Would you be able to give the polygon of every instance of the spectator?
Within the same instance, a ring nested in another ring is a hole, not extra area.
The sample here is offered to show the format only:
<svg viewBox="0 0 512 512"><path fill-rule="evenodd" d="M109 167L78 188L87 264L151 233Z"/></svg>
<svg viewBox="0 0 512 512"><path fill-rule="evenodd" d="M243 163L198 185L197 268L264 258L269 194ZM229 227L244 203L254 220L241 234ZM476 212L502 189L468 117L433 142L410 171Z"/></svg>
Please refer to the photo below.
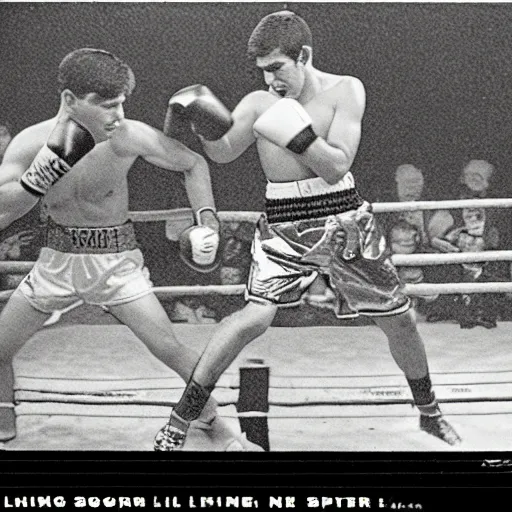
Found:
<svg viewBox="0 0 512 512"><path fill-rule="evenodd" d="M420 252L421 246L421 242L419 230L417 226L410 223L403 219L393 225L388 236L390 248L393 254L412 254L416 252ZM396 265L400 280L405 284L417 284L425 281L425 270L419 266L402 266ZM414 306L423 312L424 306L438 297L436 296L422 296L412 298Z"/></svg>
<svg viewBox="0 0 512 512"><path fill-rule="evenodd" d="M0 242L0 261L5 261L20 260L22 255L22 248L31 245L34 238L34 232L31 230L24 230L18 232L13 235L9 236ZM28 272L15 272L7 274L0 273L0 289L5 290L11 290L15 289Z"/></svg>
<svg viewBox="0 0 512 512"><path fill-rule="evenodd" d="M254 230L253 224L249 222L222 222L222 229L224 242L222 250L222 262L219 270L218 279L222 285L234 285L241 284L247 281L251 255L251 247ZM213 323L242 308L244 304L243 298L239 296L226 296L213 298L205 296L183 297L175 302L172 316L172 320L176 322L201 323Z"/></svg>
<svg viewBox="0 0 512 512"><path fill-rule="evenodd" d="M401 219L392 227L388 237L390 241L390 247L393 254L412 254L416 252L420 246L420 234L417 226L410 223L405 220ZM424 278L424 274L421 267L403 266L404 267L396 266L401 280L405 283L417 283L422 282Z"/></svg>
<svg viewBox="0 0 512 512"><path fill-rule="evenodd" d="M491 191L492 178L495 174L495 167L487 161L483 160L470 160L463 168L459 181L455 187L452 194L452 199L474 199L492 197L497 197ZM492 209L480 209L479 215L482 217L482 225L492 226L494 230L502 231L501 227L504 223L500 218L500 213ZM460 228L466 223L462 217L463 209L455 209L447 213L447 223L450 229ZM440 251L444 252L443 246L443 235L449 231L445 230L441 235L437 235L441 241L437 240L433 240L433 245ZM490 244L497 247L495 242ZM448 248L448 252L451 252L452 248ZM489 217L489 221L485 222L487 217Z"/></svg>
<svg viewBox="0 0 512 512"><path fill-rule="evenodd" d="M245 283L248 276L251 258L251 249L254 227L252 223L248 222L230 222L222 225L225 242L222 251L222 258L220 278L222 284L236 284Z"/></svg>
<svg viewBox="0 0 512 512"><path fill-rule="evenodd" d="M478 197L483 198L489 196L489 190L492 178L495 173L495 168L492 164L485 160L477 160L475 159L468 162L463 169L460 181L463 189L467 189L472 197Z"/></svg>
<svg viewBox="0 0 512 512"><path fill-rule="evenodd" d="M219 275L221 285L239 285L247 282L251 259L251 248L254 231L254 225L250 222L232 222L223 224L223 232L225 239L225 243L222 254L222 262ZM235 295L231 296L224 296L221 301L217 300L214 306L216 312L216 316L219 321L223 318L243 308L245 303L242 295Z"/></svg>
<svg viewBox="0 0 512 512"><path fill-rule="evenodd" d="M459 322L461 328L472 328L476 326L482 326L488 328L496 327L504 297L502 294L466 294L444 295L435 301L428 316L426 321L437 321L452 318ZM482 208L467 208L461 210L459 214L454 214L454 222L458 222L441 240L439 246L443 252L477 252L496 249L500 246L500 235L497 228L486 214L486 210ZM449 282L490 282L506 280L506 266L501 262L477 262L449 266ZM461 199L467 199L468 194L472 194L476 191L465 188L462 193Z"/></svg>
<svg viewBox="0 0 512 512"><path fill-rule="evenodd" d="M212 310L202 303L202 297L185 297L175 302L173 311L170 319L174 322L201 324L209 324L216 323L215 314Z"/></svg>
<svg viewBox="0 0 512 512"><path fill-rule="evenodd" d="M433 250L431 246L431 239L441 236L454 224L448 212L440 210L426 210L421 211L399 212L388 215L385 221L387 228L387 232L391 233L392 226L401 220L403 220L417 227L419 237L418 244L418 252L429 252ZM423 171L412 164L407 163L398 166L395 173L395 181L396 185L395 198L400 202L408 202L412 201L429 200L428 195L424 193L425 185Z"/></svg>

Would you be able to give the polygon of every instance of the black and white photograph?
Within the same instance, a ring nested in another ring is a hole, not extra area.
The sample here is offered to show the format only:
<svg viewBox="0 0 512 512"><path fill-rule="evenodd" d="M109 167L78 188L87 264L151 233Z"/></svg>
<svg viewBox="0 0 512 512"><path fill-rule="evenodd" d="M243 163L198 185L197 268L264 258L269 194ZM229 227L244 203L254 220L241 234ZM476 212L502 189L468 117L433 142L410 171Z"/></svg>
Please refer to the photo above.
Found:
<svg viewBox="0 0 512 512"><path fill-rule="evenodd" d="M93 460L139 456L144 461L198 461L215 465L214 461L288 461L309 459L364 462L362 472L399 460L409 461L419 474L430 464L466 461L465 472L507 473L512 464L512 27L512 3L341 2L0 2L0 460L42 458ZM292 495L275 496L271 505L242 497L180 496L169 493L109 502L74 503L73 508L151 507L158 508L300 508ZM429 509L421 500L320 493L319 489L301 497L305 508ZM0 507L65 506L58 497L5 496Z"/></svg>

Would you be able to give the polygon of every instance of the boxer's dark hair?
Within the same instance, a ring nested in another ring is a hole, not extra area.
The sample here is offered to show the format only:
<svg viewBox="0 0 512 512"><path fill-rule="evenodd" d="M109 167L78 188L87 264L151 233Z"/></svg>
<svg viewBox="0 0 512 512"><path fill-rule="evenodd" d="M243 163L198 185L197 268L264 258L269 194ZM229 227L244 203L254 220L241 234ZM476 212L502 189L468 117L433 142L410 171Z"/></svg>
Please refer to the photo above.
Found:
<svg viewBox="0 0 512 512"><path fill-rule="evenodd" d="M296 61L298 59L303 46L312 46L312 36L310 28L302 18L290 11L279 11L266 16L261 20L253 31L249 39L248 46L248 54L250 58L263 57L269 54L277 48L284 54Z"/></svg>
<svg viewBox="0 0 512 512"><path fill-rule="evenodd" d="M59 93L67 88L78 97L83 97L88 94L95 93L105 99L114 98L122 94L129 96L135 87L135 79L134 74L130 67L120 59L107 51L90 48L83 48L71 52L63 59L59 66L58 77Z"/></svg>

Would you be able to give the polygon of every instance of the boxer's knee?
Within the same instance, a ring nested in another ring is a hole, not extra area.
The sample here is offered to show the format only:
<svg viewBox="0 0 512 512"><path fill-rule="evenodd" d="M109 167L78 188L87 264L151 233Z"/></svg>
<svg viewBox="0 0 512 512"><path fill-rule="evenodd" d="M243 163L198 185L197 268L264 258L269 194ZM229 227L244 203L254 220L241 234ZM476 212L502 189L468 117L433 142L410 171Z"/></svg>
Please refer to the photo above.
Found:
<svg viewBox="0 0 512 512"><path fill-rule="evenodd" d="M277 306L269 304L264 304L249 302L243 309L234 313L226 319L226 323L230 323L238 332L241 338L251 340L263 334L271 325L277 311Z"/></svg>
<svg viewBox="0 0 512 512"><path fill-rule="evenodd" d="M412 308L400 314L384 317L377 317L374 322L381 328L389 339L393 339L400 338L398 339L409 340L419 338L414 310Z"/></svg>

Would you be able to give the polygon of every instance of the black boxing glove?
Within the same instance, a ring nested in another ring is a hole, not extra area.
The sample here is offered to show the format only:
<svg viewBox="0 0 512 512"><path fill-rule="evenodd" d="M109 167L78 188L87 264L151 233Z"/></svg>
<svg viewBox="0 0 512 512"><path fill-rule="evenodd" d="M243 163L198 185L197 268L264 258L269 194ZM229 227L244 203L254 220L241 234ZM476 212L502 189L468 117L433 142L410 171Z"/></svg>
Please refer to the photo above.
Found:
<svg viewBox="0 0 512 512"><path fill-rule="evenodd" d="M52 185L68 172L78 161L94 148L95 144L94 138L88 130L72 119L67 119L58 122L48 138L47 142L38 153L29 167L20 178L20 182L24 189L36 196L44 196Z"/></svg>
<svg viewBox="0 0 512 512"><path fill-rule="evenodd" d="M173 133L179 134L184 128L185 120L189 123L195 133L207 140L217 140L221 138L226 134L233 124L233 120L230 111L213 94L206 86L200 85L193 85L180 90L174 94L169 101L166 119L166 124L167 132L171 137Z"/></svg>
<svg viewBox="0 0 512 512"><path fill-rule="evenodd" d="M186 144L190 140L195 140L196 138L191 126L191 123L185 107L178 103L172 103L170 99L164 122L163 133L167 136Z"/></svg>

